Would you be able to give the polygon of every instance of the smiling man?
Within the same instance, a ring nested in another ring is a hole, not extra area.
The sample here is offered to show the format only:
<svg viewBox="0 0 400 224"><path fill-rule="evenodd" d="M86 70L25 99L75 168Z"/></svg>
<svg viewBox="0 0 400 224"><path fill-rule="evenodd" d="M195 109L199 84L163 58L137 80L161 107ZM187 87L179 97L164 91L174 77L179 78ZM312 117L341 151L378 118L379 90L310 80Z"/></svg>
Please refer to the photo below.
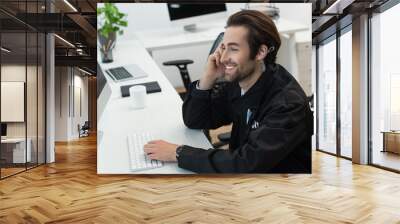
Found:
<svg viewBox="0 0 400 224"><path fill-rule="evenodd" d="M210 149L206 150L185 145L179 145L160 140L152 141L145 145L144 149L150 158L165 161L178 161L179 167L201 173L311 173L311 138L313 130L313 119L305 93L295 79L281 66L275 63L276 55L280 45L279 34L273 21L266 15L258 11L246 10L235 13L229 17L223 41L215 52L209 56L204 74L200 80L192 83L183 105L183 120L187 127L197 129L213 129L233 122L231 137L228 150L220 149ZM215 85L219 77L228 82L216 91Z"/></svg>

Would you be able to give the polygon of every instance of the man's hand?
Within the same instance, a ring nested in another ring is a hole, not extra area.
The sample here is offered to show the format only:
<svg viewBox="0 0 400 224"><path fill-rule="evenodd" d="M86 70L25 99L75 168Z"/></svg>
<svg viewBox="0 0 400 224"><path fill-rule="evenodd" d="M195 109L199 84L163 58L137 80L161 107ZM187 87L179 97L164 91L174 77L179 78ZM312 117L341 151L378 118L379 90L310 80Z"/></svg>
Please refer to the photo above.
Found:
<svg viewBox="0 0 400 224"><path fill-rule="evenodd" d="M205 90L211 89L218 78L223 76L224 68L223 64L220 62L221 58L221 54L222 50L221 49L221 44L215 51L215 52L208 57L206 68L204 73L200 80L199 87L200 89Z"/></svg>
<svg viewBox="0 0 400 224"><path fill-rule="evenodd" d="M163 161L177 161L176 156L176 150L179 145L174 144L161 140L153 140L144 145L144 151L150 159L153 159Z"/></svg>

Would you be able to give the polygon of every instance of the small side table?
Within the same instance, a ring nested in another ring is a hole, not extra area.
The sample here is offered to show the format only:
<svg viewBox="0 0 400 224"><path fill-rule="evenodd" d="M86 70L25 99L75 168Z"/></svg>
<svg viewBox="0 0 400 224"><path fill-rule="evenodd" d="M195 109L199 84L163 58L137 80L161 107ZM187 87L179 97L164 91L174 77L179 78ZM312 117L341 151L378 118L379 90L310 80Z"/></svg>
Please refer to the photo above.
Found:
<svg viewBox="0 0 400 224"><path fill-rule="evenodd" d="M382 152L390 152L398 154L400 154L400 131L384 131L380 133L383 133L383 148Z"/></svg>

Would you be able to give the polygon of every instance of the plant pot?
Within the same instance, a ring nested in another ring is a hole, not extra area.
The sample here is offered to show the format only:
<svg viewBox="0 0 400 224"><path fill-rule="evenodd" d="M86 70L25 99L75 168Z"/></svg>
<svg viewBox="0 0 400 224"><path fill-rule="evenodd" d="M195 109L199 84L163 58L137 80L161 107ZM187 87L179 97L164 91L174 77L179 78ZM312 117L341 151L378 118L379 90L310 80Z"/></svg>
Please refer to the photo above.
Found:
<svg viewBox="0 0 400 224"><path fill-rule="evenodd" d="M116 33L114 32L109 33L108 37L103 36L99 31L98 34L98 38L100 46L100 49L102 61L104 63L109 63L113 61L112 51L115 45L116 39Z"/></svg>

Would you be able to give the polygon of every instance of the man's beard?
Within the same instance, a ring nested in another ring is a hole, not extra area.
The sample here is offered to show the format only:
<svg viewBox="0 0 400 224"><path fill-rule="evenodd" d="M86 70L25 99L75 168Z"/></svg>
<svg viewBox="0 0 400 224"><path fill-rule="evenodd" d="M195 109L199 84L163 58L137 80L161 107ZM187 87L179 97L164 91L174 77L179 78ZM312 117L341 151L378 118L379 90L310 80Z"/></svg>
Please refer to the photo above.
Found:
<svg viewBox="0 0 400 224"><path fill-rule="evenodd" d="M240 82L248 78L253 74L256 69L256 64L254 61L253 65L251 65L245 66L248 68L245 68L239 71L237 71L237 75L231 80L228 82ZM224 71L224 77L226 77L227 76Z"/></svg>

